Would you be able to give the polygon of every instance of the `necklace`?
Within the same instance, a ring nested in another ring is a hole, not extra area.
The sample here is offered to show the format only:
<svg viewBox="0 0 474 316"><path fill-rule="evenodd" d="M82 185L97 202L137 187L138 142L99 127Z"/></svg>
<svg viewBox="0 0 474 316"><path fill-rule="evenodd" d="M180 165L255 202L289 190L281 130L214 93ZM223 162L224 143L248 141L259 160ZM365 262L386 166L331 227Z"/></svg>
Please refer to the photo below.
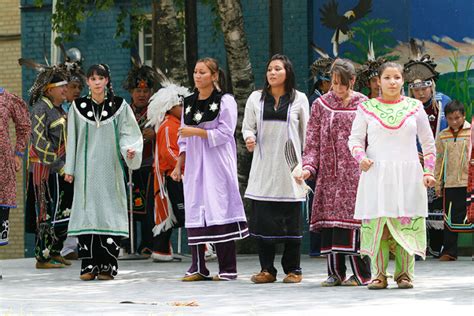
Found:
<svg viewBox="0 0 474 316"><path fill-rule="evenodd" d="M99 113L96 113L96 112L94 104L93 103L92 109L94 118L96 122L96 127L99 128L100 126L100 122L104 113L104 111L101 111L98 104L95 104Z"/></svg>

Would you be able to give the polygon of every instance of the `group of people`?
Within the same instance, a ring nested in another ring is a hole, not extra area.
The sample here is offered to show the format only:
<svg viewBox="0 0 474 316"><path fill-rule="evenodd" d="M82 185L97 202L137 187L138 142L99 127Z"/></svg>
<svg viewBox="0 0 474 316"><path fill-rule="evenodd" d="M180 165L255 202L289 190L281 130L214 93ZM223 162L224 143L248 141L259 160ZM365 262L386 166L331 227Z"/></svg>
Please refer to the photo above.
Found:
<svg viewBox="0 0 474 316"><path fill-rule="evenodd" d="M278 243L283 243L282 265L285 283L300 283L304 277L300 266L303 212L309 192L314 190L309 229L318 235L315 253L326 255L328 276L321 286L366 286L370 289L387 288L389 253L394 255L396 264L394 278L399 288L413 288L415 255L425 259L427 248L427 227L444 231L439 252L440 260L448 261L457 259L457 232L474 232L474 171L470 123L466 122L464 105L435 91L436 66L428 55L412 60L404 66L381 59L371 59L357 72L353 63L345 59L320 58L312 66L316 85L309 101L305 94L297 90L292 62L285 56L277 53L268 61L263 88L248 96L242 126L242 133L247 150L253 154L245 197L251 201L248 225L238 185L235 132L238 116L236 100L226 90L225 75L214 58L204 58L197 61L193 76L195 86L193 91L174 83L160 72L135 61L124 86L132 95L131 105L113 92L110 69L104 64L92 65L85 75L76 64L67 63L42 69L31 90L30 111L22 100L0 89L1 147L7 159L0 161L2 183L9 184L0 188L0 218L3 230L0 245L8 243L8 211L15 206L15 172L21 169L21 158L28 146L28 170L27 211L30 230L36 234L36 268L59 268L71 264L67 257L76 251L81 262L80 279L85 280L112 280L117 274L120 248L130 247L128 211L134 212L142 223L139 251L159 261L173 260L170 238L173 227L186 227L192 262L182 281L229 280L237 279L236 241L251 236L256 240L261 271L250 278L253 283L271 283L278 279L274 262ZM213 277L206 266L205 251L212 242L217 256L219 271ZM10 117L15 121L17 140L15 150L10 146L7 123ZM135 185L128 193L132 201L132 209L128 206L126 181ZM354 90L367 86L370 98ZM89 87L88 95L79 96L85 82ZM352 268L352 275L347 277L346 256ZM411 98L403 96L406 81Z"/></svg>

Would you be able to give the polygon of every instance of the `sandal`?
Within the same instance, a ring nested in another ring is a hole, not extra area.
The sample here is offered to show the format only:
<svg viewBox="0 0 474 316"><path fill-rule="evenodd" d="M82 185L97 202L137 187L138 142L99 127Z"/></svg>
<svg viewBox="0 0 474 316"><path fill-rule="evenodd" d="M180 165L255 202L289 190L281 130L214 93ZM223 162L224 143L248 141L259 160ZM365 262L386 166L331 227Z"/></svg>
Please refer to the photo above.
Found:
<svg viewBox="0 0 474 316"><path fill-rule="evenodd" d="M370 283L367 286L367 288L372 290L383 289L387 288L388 285L387 278L385 275L379 274L376 278L372 279Z"/></svg>
<svg viewBox="0 0 474 316"><path fill-rule="evenodd" d="M413 284L411 280L408 276L407 274L403 273L398 277L396 281L399 289L409 289L413 288Z"/></svg>

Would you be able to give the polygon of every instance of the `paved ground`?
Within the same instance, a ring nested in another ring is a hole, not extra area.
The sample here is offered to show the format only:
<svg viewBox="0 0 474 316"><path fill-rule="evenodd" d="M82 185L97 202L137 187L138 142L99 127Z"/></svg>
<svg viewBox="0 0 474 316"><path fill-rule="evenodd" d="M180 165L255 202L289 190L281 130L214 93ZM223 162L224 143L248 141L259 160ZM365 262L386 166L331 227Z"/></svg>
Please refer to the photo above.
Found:
<svg viewBox="0 0 474 316"><path fill-rule="evenodd" d="M416 263L416 273L415 290L398 290L392 280L388 290L370 291L364 287L350 288L345 287L321 288L320 283L325 277L325 260L303 257L302 264L305 279L299 284L283 284L281 274L277 283L258 285L249 282L250 276L259 269L257 256L240 256L238 260L239 279L231 282L206 282L184 283L179 280L190 263L190 259L186 258L180 263L154 263L150 261L120 261L119 276L113 281L94 281L86 282L79 280L79 261L74 262L72 267L58 270L35 270L33 259L0 260L3 271L3 278L0 282L0 315L147 315L312 315L321 311L336 310L337 314L347 313L349 308L371 316L375 312L384 311L400 315L400 310L442 313L461 311L472 311L474 304L474 263L471 258L463 257L459 261L446 263L432 259ZM216 262L210 262L209 266L212 272L216 273ZM192 302L195 306L178 306ZM393 271L393 261L388 271Z"/></svg>

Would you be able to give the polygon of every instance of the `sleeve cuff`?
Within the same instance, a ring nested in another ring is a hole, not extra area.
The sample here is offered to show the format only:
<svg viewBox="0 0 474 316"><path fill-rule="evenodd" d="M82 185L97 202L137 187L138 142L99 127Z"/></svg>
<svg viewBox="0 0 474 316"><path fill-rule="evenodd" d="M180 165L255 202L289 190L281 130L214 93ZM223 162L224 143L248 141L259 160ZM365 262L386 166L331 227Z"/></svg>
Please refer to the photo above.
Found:
<svg viewBox="0 0 474 316"><path fill-rule="evenodd" d="M251 137L255 139L256 139L256 135L253 133L249 131L244 131L243 134L244 142L247 138Z"/></svg>
<svg viewBox="0 0 474 316"><path fill-rule="evenodd" d="M316 177L316 168L313 167L309 165L304 165L302 169L304 170L308 170L311 174L311 175L313 178Z"/></svg>

